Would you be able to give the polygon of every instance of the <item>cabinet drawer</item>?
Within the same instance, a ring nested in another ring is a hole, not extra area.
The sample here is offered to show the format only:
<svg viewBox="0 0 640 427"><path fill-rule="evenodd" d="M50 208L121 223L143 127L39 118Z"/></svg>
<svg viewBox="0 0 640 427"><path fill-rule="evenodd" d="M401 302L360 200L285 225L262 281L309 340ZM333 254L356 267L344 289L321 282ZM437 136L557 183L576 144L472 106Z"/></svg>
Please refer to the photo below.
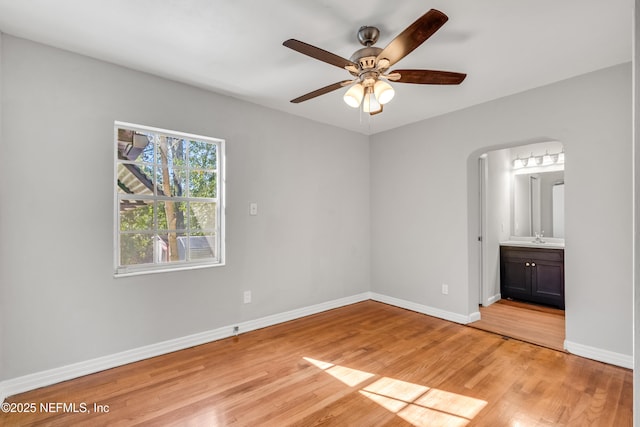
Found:
<svg viewBox="0 0 640 427"><path fill-rule="evenodd" d="M564 262L564 249L532 248L508 246L500 246L501 256L507 257L515 259L530 260L534 259L542 261L555 261Z"/></svg>

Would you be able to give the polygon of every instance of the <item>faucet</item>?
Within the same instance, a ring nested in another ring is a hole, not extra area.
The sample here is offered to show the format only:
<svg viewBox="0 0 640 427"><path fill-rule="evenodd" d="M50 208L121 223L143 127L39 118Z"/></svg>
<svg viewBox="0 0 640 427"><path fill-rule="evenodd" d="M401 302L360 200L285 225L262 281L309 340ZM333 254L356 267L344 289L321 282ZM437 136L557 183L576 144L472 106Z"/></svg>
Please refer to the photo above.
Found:
<svg viewBox="0 0 640 427"><path fill-rule="evenodd" d="M544 231L539 232L541 233L535 233L535 240L532 242L537 243L545 243L545 241L543 239L543 235Z"/></svg>

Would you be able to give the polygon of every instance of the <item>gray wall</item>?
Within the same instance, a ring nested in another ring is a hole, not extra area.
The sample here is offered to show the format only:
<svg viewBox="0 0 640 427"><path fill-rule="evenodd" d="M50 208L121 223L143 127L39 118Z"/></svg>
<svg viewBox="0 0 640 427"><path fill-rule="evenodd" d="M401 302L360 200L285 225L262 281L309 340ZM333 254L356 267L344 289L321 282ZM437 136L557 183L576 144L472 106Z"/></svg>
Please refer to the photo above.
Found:
<svg viewBox="0 0 640 427"><path fill-rule="evenodd" d="M1 300L11 302L3 307L2 380L89 359L369 291L369 146L367 137L52 48L4 35L2 55L2 139L0 165L2 200L0 207L0 248ZM227 139L227 267L113 279L113 121L119 120ZM249 201L259 203L259 216L248 216ZM253 291L253 303L242 304L242 291Z"/></svg>
<svg viewBox="0 0 640 427"><path fill-rule="evenodd" d="M566 341L626 355L632 356L632 259L631 64L623 64L376 135L371 138L372 291L463 315L477 311L477 223L477 157L487 150L553 139L564 143L566 155ZM441 283L449 284L449 295L441 295ZM385 169L385 174L373 173Z"/></svg>

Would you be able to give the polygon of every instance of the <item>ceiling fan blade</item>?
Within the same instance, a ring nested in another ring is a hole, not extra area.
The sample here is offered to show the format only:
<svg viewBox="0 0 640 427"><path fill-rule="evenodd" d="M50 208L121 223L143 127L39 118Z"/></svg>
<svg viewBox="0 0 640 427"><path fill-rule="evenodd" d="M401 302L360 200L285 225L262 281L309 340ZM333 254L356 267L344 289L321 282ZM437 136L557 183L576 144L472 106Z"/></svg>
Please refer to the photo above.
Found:
<svg viewBox="0 0 640 427"><path fill-rule="evenodd" d="M436 32L448 19L445 14L435 9L431 9L403 31L386 46L378 56L378 60L385 59L389 60L390 66L399 61L419 46Z"/></svg>
<svg viewBox="0 0 640 427"><path fill-rule="evenodd" d="M348 66L352 66L357 68L357 64L349 60L319 48L294 39L290 39L283 42L283 45L298 52L343 69Z"/></svg>
<svg viewBox="0 0 640 427"><path fill-rule="evenodd" d="M346 80L344 81L338 82L324 87L316 90L294 99L289 102L293 103L300 103L316 97L333 91L348 85L352 83L352 80Z"/></svg>
<svg viewBox="0 0 640 427"><path fill-rule="evenodd" d="M456 85L461 83L466 78L466 74L446 71L426 70L393 70L390 74L400 74L399 78L389 79L393 81L404 83L423 84L446 85Z"/></svg>

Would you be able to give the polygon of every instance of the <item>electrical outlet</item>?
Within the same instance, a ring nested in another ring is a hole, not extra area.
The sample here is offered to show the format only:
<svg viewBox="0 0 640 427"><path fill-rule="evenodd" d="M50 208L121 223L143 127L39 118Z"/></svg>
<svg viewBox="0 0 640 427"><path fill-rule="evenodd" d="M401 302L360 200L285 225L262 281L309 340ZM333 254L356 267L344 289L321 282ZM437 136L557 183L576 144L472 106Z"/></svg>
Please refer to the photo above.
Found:
<svg viewBox="0 0 640 427"><path fill-rule="evenodd" d="M258 204L254 202L251 202L249 206L249 212L251 216L255 216L258 215Z"/></svg>
<svg viewBox="0 0 640 427"><path fill-rule="evenodd" d="M449 291L448 284L444 284L443 282L442 287L442 294L447 295L448 295Z"/></svg>
<svg viewBox="0 0 640 427"><path fill-rule="evenodd" d="M243 300L245 304L251 303L252 299L252 296L251 291L244 291L243 296Z"/></svg>

